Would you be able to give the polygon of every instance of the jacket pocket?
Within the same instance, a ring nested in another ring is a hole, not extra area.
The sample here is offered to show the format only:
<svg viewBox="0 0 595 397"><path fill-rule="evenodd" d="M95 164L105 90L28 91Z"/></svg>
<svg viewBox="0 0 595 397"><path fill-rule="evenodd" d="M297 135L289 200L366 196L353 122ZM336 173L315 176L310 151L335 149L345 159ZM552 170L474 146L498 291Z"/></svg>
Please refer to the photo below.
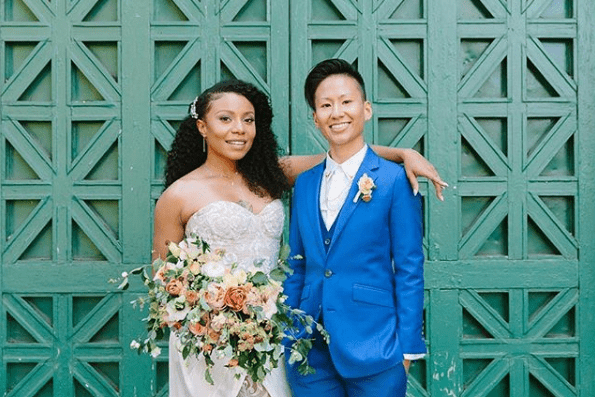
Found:
<svg viewBox="0 0 595 397"><path fill-rule="evenodd" d="M354 301L366 303L374 305L395 308L395 304L393 294L392 292L380 288L358 284L353 284L353 299Z"/></svg>

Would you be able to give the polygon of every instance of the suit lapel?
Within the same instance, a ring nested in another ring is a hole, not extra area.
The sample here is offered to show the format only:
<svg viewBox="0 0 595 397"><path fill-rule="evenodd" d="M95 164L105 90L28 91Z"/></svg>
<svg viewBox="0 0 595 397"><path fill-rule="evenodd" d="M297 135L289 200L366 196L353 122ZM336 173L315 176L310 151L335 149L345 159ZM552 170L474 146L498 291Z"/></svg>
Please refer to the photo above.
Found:
<svg viewBox="0 0 595 397"><path fill-rule="evenodd" d="M368 148L366 155L352 182L348 195L336 221L336 225L333 238L328 252L330 252L335 244L339 239L341 233L345 227L349 219L355 210L362 202L360 197L354 204L354 198L359 189L357 183L363 174L365 173L375 181L377 177L376 171L378 168L378 158L371 148Z"/></svg>

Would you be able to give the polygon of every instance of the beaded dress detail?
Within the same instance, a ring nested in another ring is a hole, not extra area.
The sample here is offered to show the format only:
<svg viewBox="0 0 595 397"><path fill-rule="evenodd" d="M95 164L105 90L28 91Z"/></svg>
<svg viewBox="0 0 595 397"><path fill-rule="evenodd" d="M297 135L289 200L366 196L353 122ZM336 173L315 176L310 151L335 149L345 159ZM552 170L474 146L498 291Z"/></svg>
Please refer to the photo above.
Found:
<svg viewBox="0 0 595 397"><path fill-rule="evenodd" d="M186 225L185 233L187 238L195 234L208 243L212 249L224 249L226 253L224 258L230 265L235 262L241 268L247 271L253 270L255 261L263 264L258 269L269 273L276 264L284 222L284 210L281 200L274 200L265 206L259 213L255 213L241 204L227 201L216 201L207 205L191 216ZM226 362L217 359L211 372L215 384L211 385L205 381L204 374L206 366L204 359L192 357L184 360L177 348L177 339L172 332L169 344L170 373L169 378L170 397L267 397L289 397L291 393L285 379L284 360L279 360L279 368L274 369L261 384L255 383L245 375L236 380L235 371L224 367Z"/></svg>

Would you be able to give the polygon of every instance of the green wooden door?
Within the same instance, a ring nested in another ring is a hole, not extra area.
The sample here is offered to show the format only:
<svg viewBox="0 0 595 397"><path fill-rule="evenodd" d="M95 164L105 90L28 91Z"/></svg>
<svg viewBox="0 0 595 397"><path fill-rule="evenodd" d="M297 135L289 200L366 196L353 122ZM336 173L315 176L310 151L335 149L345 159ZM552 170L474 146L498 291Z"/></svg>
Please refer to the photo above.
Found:
<svg viewBox="0 0 595 397"><path fill-rule="evenodd" d="M233 76L250 80L270 94L275 112L275 130L283 147L297 154L323 150L324 141L313 127L302 93L303 78L317 61L337 55L357 64L367 83L375 114L366 131L368 142L416 148L433 161L450 184L444 204L434 199L433 190L423 183L427 290L426 331L431 355L413 365L409 393L414 396L594 396L595 307L595 192L593 152L595 148L594 3L587 0L155 0L0 0L0 318L0 391L9 396L167 396L167 350L156 360L138 356L127 347L142 329L141 314L129 306L140 286L118 294L106 280L149 260L153 203L161 192L164 156L187 106L197 93L220 79Z"/></svg>

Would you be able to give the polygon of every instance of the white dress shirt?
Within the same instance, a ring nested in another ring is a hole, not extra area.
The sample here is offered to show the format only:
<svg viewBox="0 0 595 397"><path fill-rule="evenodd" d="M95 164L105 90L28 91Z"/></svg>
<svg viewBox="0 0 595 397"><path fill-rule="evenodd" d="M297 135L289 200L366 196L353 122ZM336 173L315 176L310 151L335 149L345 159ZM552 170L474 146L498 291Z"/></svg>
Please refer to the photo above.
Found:
<svg viewBox="0 0 595 397"><path fill-rule="evenodd" d="M326 164L321 186L320 203L321 214L327 230L330 230L346 199L354 178L362 163L367 151L368 147L366 143L356 154L340 164L333 160L327 151Z"/></svg>
<svg viewBox="0 0 595 397"><path fill-rule="evenodd" d="M364 144L363 148L347 160L340 164L333 160L327 151L325 170L321 185L320 196L320 204L321 214L327 230L330 230L346 199L354 178L364 159L368 148L368 144ZM424 357L426 354L404 354L404 359L409 360L416 360Z"/></svg>

